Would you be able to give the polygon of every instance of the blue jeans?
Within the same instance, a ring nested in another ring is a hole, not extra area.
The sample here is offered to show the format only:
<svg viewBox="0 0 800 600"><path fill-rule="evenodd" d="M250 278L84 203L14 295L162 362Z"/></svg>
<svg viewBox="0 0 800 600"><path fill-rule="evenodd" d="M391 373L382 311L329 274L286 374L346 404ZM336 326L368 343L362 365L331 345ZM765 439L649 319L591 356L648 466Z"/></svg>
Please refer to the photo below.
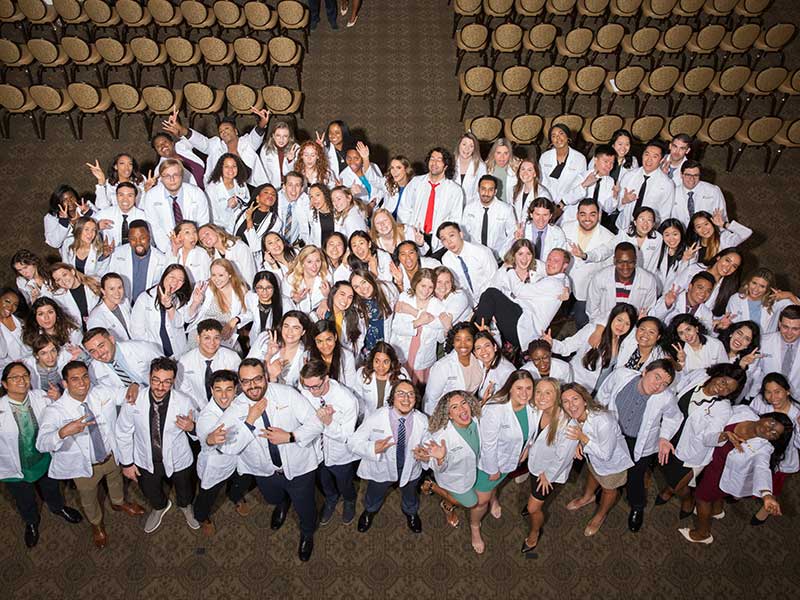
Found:
<svg viewBox="0 0 800 600"><path fill-rule="evenodd" d="M310 13L310 24L318 23L320 20L320 10L321 0L308 0L308 4ZM337 0L325 0L326 16L331 24L335 23L337 19Z"/></svg>

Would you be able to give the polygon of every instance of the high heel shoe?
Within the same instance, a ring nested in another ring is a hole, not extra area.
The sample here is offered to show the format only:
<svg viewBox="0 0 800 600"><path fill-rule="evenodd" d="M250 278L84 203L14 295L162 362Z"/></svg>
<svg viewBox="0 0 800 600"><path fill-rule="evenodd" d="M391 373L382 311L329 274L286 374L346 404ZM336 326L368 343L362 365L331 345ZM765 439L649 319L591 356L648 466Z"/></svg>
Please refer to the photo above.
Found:
<svg viewBox="0 0 800 600"><path fill-rule="evenodd" d="M668 503L669 502L671 498L664 499L660 494L655 497L654 504L654 506L661 506Z"/></svg>
<svg viewBox="0 0 800 600"><path fill-rule="evenodd" d="M536 543L530 547L527 543L527 537L523 542L521 549L521 554L528 554L534 551L537 547L543 533L543 529L540 529L538 537Z"/></svg>
<svg viewBox="0 0 800 600"><path fill-rule="evenodd" d="M458 527L460 523L459 517L455 512L455 506L449 502L442 500L440 503L440 507L445 514L447 524L454 528Z"/></svg>

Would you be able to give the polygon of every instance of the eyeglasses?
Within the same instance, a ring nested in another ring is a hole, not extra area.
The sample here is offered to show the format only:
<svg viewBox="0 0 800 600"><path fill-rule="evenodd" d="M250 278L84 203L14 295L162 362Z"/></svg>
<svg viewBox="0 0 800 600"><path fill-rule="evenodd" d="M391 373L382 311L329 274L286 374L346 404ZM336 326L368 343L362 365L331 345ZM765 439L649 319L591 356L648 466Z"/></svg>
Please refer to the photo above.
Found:
<svg viewBox="0 0 800 600"><path fill-rule="evenodd" d="M396 399L404 400L405 399L413 400L416 399L416 393L413 391L408 392L400 391L396 391L395 394Z"/></svg>
<svg viewBox="0 0 800 600"><path fill-rule="evenodd" d="M271 286L262 286L260 285L255 287L255 290L258 291L264 292L269 291L273 291L274 288Z"/></svg>
<svg viewBox="0 0 800 600"><path fill-rule="evenodd" d="M247 379L240 379L240 382L243 387L248 385L253 384L263 383L265 379L263 375L257 376L253 378Z"/></svg>
<svg viewBox="0 0 800 600"><path fill-rule="evenodd" d="M30 380L30 376L29 374L26 374L22 375L12 375L7 377L7 380L13 382L20 382L28 380Z"/></svg>
<svg viewBox="0 0 800 600"><path fill-rule="evenodd" d="M322 389L327 381L327 377L326 376L319 384L313 385L309 385L305 383L302 383L303 388L309 391L318 391Z"/></svg>

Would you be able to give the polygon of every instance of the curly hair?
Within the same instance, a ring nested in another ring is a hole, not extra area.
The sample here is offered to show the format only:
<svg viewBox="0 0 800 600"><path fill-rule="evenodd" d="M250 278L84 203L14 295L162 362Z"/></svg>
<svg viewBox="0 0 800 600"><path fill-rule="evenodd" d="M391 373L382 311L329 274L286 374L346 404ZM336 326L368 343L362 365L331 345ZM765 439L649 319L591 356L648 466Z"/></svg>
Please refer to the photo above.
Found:
<svg viewBox="0 0 800 600"><path fill-rule="evenodd" d="M328 184L329 165L327 155L323 148L315 141L307 140L301 144L296 155L298 159L295 166L307 179L311 179L305 171L305 168L302 160L302 156L306 148L312 148L316 151L317 157L313 169L315 173L316 183Z"/></svg>
<svg viewBox="0 0 800 600"><path fill-rule="evenodd" d="M454 338L461 331L467 330L473 337L473 342L478 333L478 328L471 322L467 321L463 321L453 325L447 333L445 344L445 353L449 353L453 350Z"/></svg>
<svg viewBox="0 0 800 600"><path fill-rule="evenodd" d="M249 178L252 170L246 165L238 155L228 152L227 152L220 156L209 177L209 182L217 182L221 181L223 176L222 172L225 159L232 159L235 161L237 169L237 173L235 177L235 182L240 186L244 186Z"/></svg>
<svg viewBox="0 0 800 600"><path fill-rule="evenodd" d="M49 272L44 262L39 256L27 249L20 249L11 257L10 264L13 272L20 276L15 265L20 264L24 266L34 266L36 270L36 276L41 277L46 285L52 288L52 282L49 277Z"/></svg>
<svg viewBox="0 0 800 600"><path fill-rule="evenodd" d="M35 339L46 333L39 324L36 318L38 310L44 306L51 307L56 315L53 333L49 334L54 340L58 346L63 346L70 342L70 336L73 331L79 331L79 325L63 310L59 304L49 297L39 297L32 305L23 325L23 341L27 346L32 346Z"/></svg>
<svg viewBox="0 0 800 600"><path fill-rule="evenodd" d="M109 184L116 185L120 182L118 172L116 167L118 162L121 158L126 157L130 159L132 164L132 171L130 181L136 184L140 184L145 181L145 177L141 172L139 164L133 156L128 153L123 152L116 155L109 164L109 165L106 171L106 178Z"/></svg>
<svg viewBox="0 0 800 600"><path fill-rule="evenodd" d="M392 345L384 341L378 341L368 355L362 369L362 380L364 384L371 384L374 373L374 361L377 354L382 353L389 357L390 363L388 378L389 383L393 386L403 378L400 362L395 349Z"/></svg>
<svg viewBox="0 0 800 600"><path fill-rule="evenodd" d="M461 390L455 390L446 393L441 397L431 415L429 421L429 432L433 433L445 428L450 421L449 414L449 406L450 400L456 397L463 397L467 402L471 410L471 416L474 418L479 418L481 413L481 404L479 399L472 393Z"/></svg>
<svg viewBox="0 0 800 600"><path fill-rule="evenodd" d="M402 155L396 155L390 159L389 164L390 166L392 161L397 161L403 165L407 181L409 181L414 177L415 173L411 163L408 158ZM389 168L385 175L385 185L386 189L391 196L399 190L399 186L392 176Z"/></svg>
<svg viewBox="0 0 800 600"><path fill-rule="evenodd" d="M324 252L316 246L310 245L306 245L298 254L290 265L286 280L291 286L293 294L300 291L300 286L304 279L303 271L304 269L303 263L311 254L318 253L321 263L319 275L323 279L327 279L328 273L327 261Z"/></svg>

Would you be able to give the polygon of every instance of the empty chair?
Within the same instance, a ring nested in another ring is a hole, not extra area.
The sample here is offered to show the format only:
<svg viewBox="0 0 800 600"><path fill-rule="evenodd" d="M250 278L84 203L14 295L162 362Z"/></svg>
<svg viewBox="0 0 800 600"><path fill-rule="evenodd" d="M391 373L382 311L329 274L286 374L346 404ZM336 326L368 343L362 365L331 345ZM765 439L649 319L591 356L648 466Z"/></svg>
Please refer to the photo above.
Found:
<svg viewBox="0 0 800 600"><path fill-rule="evenodd" d="M741 101L740 102L739 94L750 77L752 72L750 68L742 65L736 65L727 68L722 71L717 73L709 86L709 90L712 95L711 101L708 106L706 116L710 115L717 101L720 97L735 98L737 102L737 115L739 112Z"/></svg>
<svg viewBox="0 0 800 600"><path fill-rule="evenodd" d="M67 92L78 109L77 122L77 137L81 141L83 132L83 121L87 115L102 115L109 131L113 138L115 134L108 112L111 107L111 100L107 90L96 88L86 83L76 82L68 85Z"/></svg>
<svg viewBox="0 0 800 600"><path fill-rule="evenodd" d="M595 19L602 18L608 9L610 0L578 0L576 7L577 11L577 18L575 22L576 25L581 25L588 19Z"/></svg>
<svg viewBox="0 0 800 600"><path fill-rule="evenodd" d="M563 66L554 65L545 68L540 71L535 72L532 78L531 83L532 90L535 96L532 103L528 108L527 113L535 113L538 106L543 96L561 97L561 110L565 113L565 87L569 78L569 71Z"/></svg>
<svg viewBox="0 0 800 600"><path fill-rule="evenodd" d="M149 139L150 134L149 123L147 117L144 112L147 108L147 105L136 87L130 85L125 83L116 83L108 86L108 94L115 109L114 126L114 139L118 139L120 130L121 120L124 115L137 114L142 115L146 131Z"/></svg>
<svg viewBox="0 0 800 600"><path fill-rule="evenodd" d="M629 96L633 97L635 108L634 113L639 114L639 100L637 94L639 87L645 76L645 72L644 68L638 65L632 65L619 70L615 72L610 72L606 77L604 86L606 90L611 96L606 111L608 114L619 96Z"/></svg>
<svg viewBox="0 0 800 600"><path fill-rule="evenodd" d="M238 64L235 81L240 81L242 71L247 67L261 67L266 82L269 82L269 73L266 65L268 58L267 46L254 38L244 37L240 37L233 41L234 53Z"/></svg>
<svg viewBox="0 0 800 600"><path fill-rule="evenodd" d="M586 121L581 131L581 135L584 141L591 146L602 144L608 144L615 132L623 127L624 121L620 115L603 115Z"/></svg>
<svg viewBox="0 0 800 600"><path fill-rule="evenodd" d="M467 17L474 17L480 20L482 12L482 0L453 0L453 7L454 16L452 34L454 35L462 18Z"/></svg>
<svg viewBox="0 0 800 600"><path fill-rule="evenodd" d="M206 29L210 28L216 24L216 18L213 12L201 2L193 0L183 0L180 4L180 10L187 25L193 29Z"/></svg>
<svg viewBox="0 0 800 600"><path fill-rule="evenodd" d="M735 140L739 142L739 146L736 150L731 161L730 157L727 167L727 171L731 171L735 167L745 150L750 147L762 147L766 149L764 172L768 171L771 161L772 150L769 144L782 128L783 124L782 120L778 117L772 116L764 116L751 121L749 120L744 121L735 135Z"/></svg>
<svg viewBox="0 0 800 600"><path fill-rule="evenodd" d="M147 37L136 37L131 40L129 45L137 65L136 76L136 83L137 87L141 87L142 74L146 69L159 68L163 76L164 83L169 84L170 79L166 64L168 59L167 51L164 44Z"/></svg>
<svg viewBox="0 0 800 600"><path fill-rule="evenodd" d="M212 115L215 119L216 125L219 126L220 120L220 112L224 104L225 96L223 90L215 90L203 83L194 82L186 84L183 88L183 96L189 116L189 124L190 128L194 128L194 122L199 115Z"/></svg>
<svg viewBox="0 0 800 600"><path fill-rule="evenodd" d="M153 21L153 17L147 7L134 0L116 0L115 8L120 18L127 28L131 29L148 27Z"/></svg>
<svg viewBox="0 0 800 600"><path fill-rule="evenodd" d="M724 67L732 56L744 56L749 64L750 62L748 54L753 47L761 32L760 25L753 23L748 23L726 33L720 45L720 50L726 53L720 66Z"/></svg>
<svg viewBox="0 0 800 600"><path fill-rule="evenodd" d="M64 75L66 82L68 82L70 76L66 66L70 59L64 50L49 40L42 38L30 39L27 43L27 48L39 66L37 79L41 84L45 70L60 68Z"/></svg>
<svg viewBox="0 0 800 600"><path fill-rule="evenodd" d="M644 143L650 140L657 138L659 134L665 125L666 119L660 115L647 115L632 119L626 119L624 127L631 132L634 137Z"/></svg>
<svg viewBox="0 0 800 600"><path fill-rule="evenodd" d="M537 17L543 14L545 9L546 0L515 0L514 5L514 11L517 17L515 21L520 22L527 17Z"/></svg>
<svg viewBox="0 0 800 600"><path fill-rule="evenodd" d="M640 90L644 97L637 116L643 114L648 103L651 97L667 98L668 102L668 114L672 114L672 99L670 95L681 74L680 70L676 66L670 65L666 65L657 68L649 73L645 78L640 85Z"/></svg>
<svg viewBox="0 0 800 600"><path fill-rule="evenodd" d="M502 133L503 127L503 121L497 117L491 116L483 116L468 120L465 124L465 131L470 132L481 142L493 142Z"/></svg>
<svg viewBox="0 0 800 600"><path fill-rule="evenodd" d="M771 53L779 53L780 57L780 65L782 66L785 61L785 56L783 52L784 47L792 40L796 32L796 26L792 23L778 23L761 33L754 45L758 52L753 63L754 67L764 55Z"/></svg>
<svg viewBox="0 0 800 600"><path fill-rule="evenodd" d="M684 24L676 24L661 33L660 37L655 49L659 52L659 60L663 60L665 56L681 56L682 64L685 64L684 55L685 47L693 33L691 26Z"/></svg>
<svg viewBox="0 0 800 600"><path fill-rule="evenodd" d="M103 0L85 0L84 5L84 10L95 28L108 28L115 27L122 21L116 9Z"/></svg>
<svg viewBox="0 0 800 600"><path fill-rule="evenodd" d="M70 81L74 81L78 67L94 67L96 73L98 77L98 82L103 83L102 74L99 65L103 59L94 45L87 42L80 37L72 36L66 36L61 38L61 47L69 58L71 70Z"/></svg>
<svg viewBox="0 0 800 600"><path fill-rule="evenodd" d="M168 84L171 88L174 82L175 72L180 69L185 68L189 68L193 69L198 80L202 78L199 64L202 56L199 48L187 39L177 36L169 37L164 42L170 65Z"/></svg>
<svg viewBox="0 0 800 600"><path fill-rule="evenodd" d="M142 98L146 104L148 112L145 115L148 131L148 137L152 137L153 123L157 117L167 117L173 113L180 110L183 103L183 92L180 90L174 90L161 86L148 86L142 89Z"/></svg>
<svg viewBox="0 0 800 600"><path fill-rule="evenodd" d="M622 50L629 57L624 65L630 65L634 58L650 57L651 69L653 62L652 54L660 39L661 31L654 27L644 27L631 34L627 34L623 37L622 44ZM617 67L619 70L620 62L620 56L618 53L617 58Z"/></svg>
<svg viewBox="0 0 800 600"><path fill-rule="evenodd" d="M17 115L24 115L30 120L33 126L36 136L41 139L38 122L34 113L37 107L36 103L31 97L27 89L8 84L0 84L0 106L4 110L0 124L0 134L3 138L7 139L11 137L10 126L12 116Z"/></svg>
<svg viewBox="0 0 800 600"><path fill-rule="evenodd" d="M692 114L683 114L672 118L665 123L660 133L660 137L663 141L670 142L678 133L684 133L694 138L703 125L704 121L702 115Z"/></svg>
<svg viewBox="0 0 800 600"><path fill-rule="evenodd" d="M698 56L711 56L714 61L714 68L717 69L717 57L716 52L725 35L726 31L722 25L711 24L704 27L692 35L686 46L686 50L690 55L690 60L688 64L691 67Z"/></svg>
<svg viewBox="0 0 800 600"><path fill-rule="evenodd" d="M247 19L242 8L234 2L227 0L216 0L213 5L213 9L217 22L221 28L234 30L243 28L247 23Z"/></svg>
<svg viewBox="0 0 800 600"><path fill-rule="evenodd" d="M625 30L623 26L617 23L609 23L602 26L598 29L590 46L591 54L588 62L594 62L598 55L608 55L618 53L620 48L621 42L625 35Z"/></svg>
<svg viewBox="0 0 800 600"><path fill-rule="evenodd" d="M556 37L556 48L558 55L564 59L564 65L571 58L577 59L585 57L589 50L593 40L594 34L592 30L588 28L578 28L570 30L566 35Z"/></svg>
<svg viewBox="0 0 800 600"><path fill-rule="evenodd" d="M25 15L23 14L12 0L0 0L0 25L5 23L14 24L21 24L21 22L25 20Z"/></svg>
<svg viewBox="0 0 800 600"><path fill-rule="evenodd" d="M611 0L609 6L609 13L614 21L625 19L634 19L638 18L640 9L642 5L643 0Z"/></svg>
<svg viewBox="0 0 800 600"><path fill-rule="evenodd" d="M607 73L603 67L595 65L588 65L570 73L567 85L571 93L571 97L566 105L566 111L571 112L577 99L579 96L596 97L596 114L599 115L601 111L601 94Z"/></svg>
<svg viewBox="0 0 800 600"><path fill-rule="evenodd" d="M788 75L778 89L778 90L782 95L779 101L779 104L774 112L776 116L780 115L785 105L789 98L800 94L800 69L798 69Z"/></svg>
<svg viewBox="0 0 800 600"><path fill-rule="evenodd" d="M474 66L459 74L459 91L458 98L462 103L461 111L459 120L463 120L465 112L470 100L474 97L482 97L488 100L490 114L494 113L493 101L494 83L494 72L491 68L483 66Z"/></svg>
<svg viewBox="0 0 800 600"><path fill-rule="evenodd" d="M523 38L523 46L527 53L524 63L529 65L532 54L548 53L552 52L557 34L557 30L555 26L549 23L542 23L536 25L526 32Z"/></svg>
<svg viewBox="0 0 800 600"><path fill-rule="evenodd" d="M83 2L76 0L53 0L52 5L58 15L59 20L65 25L76 25L88 22L89 18L84 10Z"/></svg>
<svg viewBox="0 0 800 600"><path fill-rule="evenodd" d="M308 51L308 32L310 20L310 14L307 8L302 4L296 0L281 0L276 7L280 27L283 35L289 35L289 31L299 31L303 34L304 48Z"/></svg>
<svg viewBox="0 0 800 600"><path fill-rule="evenodd" d="M295 41L289 37L279 36L269 40L268 45L268 50L270 65L270 81L274 81L274 78L279 68L294 68L297 80L298 88L302 87L301 82L302 64L302 47Z"/></svg>
<svg viewBox="0 0 800 600"><path fill-rule="evenodd" d="M788 70L783 67L770 67L753 73L745 84L743 90L747 95L742 105L739 115L743 117L753 98L769 98L771 102L770 114L774 114L776 109L777 97L776 92L789 75Z"/></svg>
<svg viewBox="0 0 800 600"><path fill-rule="evenodd" d="M689 20L698 16L703 7L705 0L679 0L672 10L672 14L679 18L683 18Z"/></svg>
<svg viewBox="0 0 800 600"><path fill-rule="evenodd" d="M734 10L737 16L746 19L755 19L760 18L774 0L739 0Z"/></svg>
<svg viewBox="0 0 800 600"><path fill-rule="evenodd" d="M571 16L577 2L577 0L546 0L545 9L547 13L547 20L550 21L557 17L562 17L567 18Z"/></svg>
<svg viewBox="0 0 800 600"><path fill-rule="evenodd" d="M261 109L264 104L263 97L257 91L246 85L240 84L231 84L226 87L225 92L227 103L228 113L234 112L240 115L247 114L251 114L251 108Z"/></svg>
<svg viewBox="0 0 800 600"><path fill-rule="evenodd" d="M677 114L680 106L685 97L699 97L701 101L701 114L706 114L706 92L714 78L716 73L712 67L702 66L692 68L686 72L681 74L675 85L674 91L678 94L677 99L673 105L671 116Z"/></svg>
<svg viewBox="0 0 800 600"><path fill-rule="evenodd" d="M508 119L504 119L504 136L514 143L520 145L529 145L537 143L540 138L544 124L543 118L539 115L523 114Z"/></svg>
<svg viewBox="0 0 800 600"><path fill-rule="evenodd" d="M739 0L705 0L702 9L705 14L712 18L722 19L732 14Z"/></svg>
<svg viewBox="0 0 800 600"><path fill-rule="evenodd" d="M773 138L773 143L777 145L775 156L772 164L768 166L767 173L771 173L775 167L785 149L792 148L796 148L800 147L800 118L795 120L785 122L779 132Z"/></svg>
<svg viewBox="0 0 800 600"><path fill-rule="evenodd" d="M75 108L75 104L65 90L46 85L39 84L30 87L29 92L31 97L41 111L39 121L39 127L40 139L45 139L46 123L47 118L52 115L64 116L69 123L73 135L76 140L79 139L76 127L71 112Z"/></svg>
<svg viewBox="0 0 800 600"><path fill-rule="evenodd" d="M121 68L127 68L130 77L130 81L135 81L135 75L133 71L132 65L134 61L132 52L128 44L124 44L113 38L105 37L96 39L95 45L104 62L103 79L103 85L107 85L109 71Z"/></svg>
<svg viewBox="0 0 800 600"><path fill-rule="evenodd" d="M227 69L231 82L235 82L235 73L232 65L234 60L234 51L232 45L217 37L212 36L208 36L200 39L197 44L203 57L202 66L203 73L202 77L202 81L206 82L208 78L208 74L214 67L224 67Z"/></svg>
<svg viewBox="0 0 800 600"><path fill-rule="evenodd" d="M521 61L522 41L524 32L520 26L512 23L503 23L493 31L491 37L491 63L493 67L501 54L516 54L517 63Z"/></svg>
<svg viewBox="0 0 800 600"><path fill-rule="evenodd" d="M244 6L244 14L246 18L248 28L252 31L271 31L278 25L278 13L265 3L257 1L248 1Z"/></svg>
<svg viewBox="0 0 800 600"><path fill-rule="evenodd" d="M264 105L271 113L280 115L293 114L299 111L302 118L303 110L303 95L301 92L289 89L281 86L272 85L263 88L261 94L264 101Z"/></svg>
<svg viewBox="0 0 800 600"><path fill-rule="evenodd" d="M530 93L530 83L532 75L532 71L529 67L522 65L515 65L508 68L501 72L496 74L496 79L495 83L498 96L498 102L496 106L496 114L499 115L503 104L507 96L525 97L525 106L527 106L527 98Z"/></svg>
<svg viewBox="0 0 800 600"><path fill-rule="evenodd" d="M0 79L5 83L5 74L8 69L22 69L26 72L30 84L34 84L31 72L31 66L34 60L34 57L25 45L19 45L10 40L6 39L0 38L0 60L2 77Z"/></svg>
<svg viewBox="0 0 800 600"><path fill-rule="evenodd" d="M499 18L505 20L512 13L514 6L514 0L483 0L483 14L488 18L487 22L490 23L493 18Z"/></svg>
<svg viewBox="0 0 800 600"><path fill-rule="evenodd" d="M706 119L702 127L697 133L696 138L701 142L709 146L723 146L727 148L727 156L726 165L731 162L732 148L731 143L742 123L741 117L732 115L724 115L709 119Z"/></svg>
<svg viewBox="0 0 800 600"><path fill-rule="evenodd" d="M183 13L174 5L168 0L148 0L147 4L147 8L151 15L157 27L161 29L175 28L180 26L184 22Z"/></svg>
<svg viewBox="0 0 800 600"><path fill-rule="evenodd" d="M26 38L30 40L32 26L36 25L51 26L57 32L55 25L58 15L54 7L40 0L17 0L17 5L19 9L25 17L23 24L26 34Z"/></svg>
<svg viewBox="0 0 800 600"><path fill-rule="evenodd" d="M456 54L457 58L455 73L457 73L465 55L469 53L483 56L484 64L487 64L486 52L489 44L489 31L487 27L479 23L473 23L465 26L456 32L455 38L457 50Z"/></svg>
<svg viewBox="0 0 800 600"><path fill-rule="evenodd" d="M640 10L641 16L646 24L655 21L663 22L670 18L673 10L678 2L678 0L644 0Z"/></svg>

